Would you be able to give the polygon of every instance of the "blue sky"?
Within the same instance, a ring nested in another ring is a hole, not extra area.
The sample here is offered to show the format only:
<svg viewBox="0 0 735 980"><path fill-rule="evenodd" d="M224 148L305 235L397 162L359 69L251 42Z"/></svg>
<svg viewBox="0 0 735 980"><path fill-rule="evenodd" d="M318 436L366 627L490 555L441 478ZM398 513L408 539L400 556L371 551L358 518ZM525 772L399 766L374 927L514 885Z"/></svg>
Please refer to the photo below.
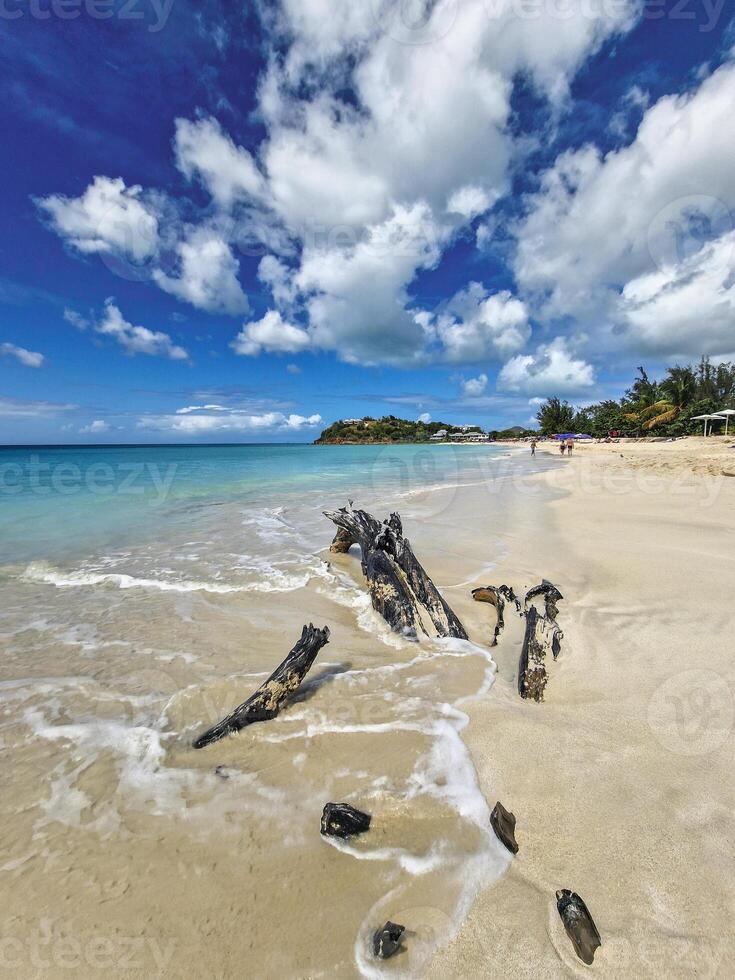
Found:
<svg viewBox="0 0 735 980"><path fill-rule="evenodd" d="M723 0L444 0L433 2L294 0L261 4L149 0L5 0L0 13L3 71L0 225L0 442L306 441L337 417L389 414L499 427L530 422L539 400L554 393L580 404L622 393L639 363L655 373L674 361L735 357L735 124L735 29Z"/></svg>

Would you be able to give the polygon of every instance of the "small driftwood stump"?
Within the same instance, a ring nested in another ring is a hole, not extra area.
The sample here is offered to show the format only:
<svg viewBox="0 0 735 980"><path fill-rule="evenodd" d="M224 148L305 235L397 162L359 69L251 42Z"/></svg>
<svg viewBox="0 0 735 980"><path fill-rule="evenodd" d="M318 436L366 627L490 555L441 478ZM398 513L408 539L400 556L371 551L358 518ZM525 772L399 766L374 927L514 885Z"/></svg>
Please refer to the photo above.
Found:
<svg viewBox="0 0 735 980"><path fill-rule="evenodd" d="M491 646L497 645L499 636L505 626L504 611L506 602L514 603L517 611L525 618L525 630L518 670L518 690L521 698L542 701L548 678L546 655L550 650L555 661L560 652L563 633L557 622L558 602L563 599L561 592L551 583L545 580L541 584L528 590L522 603L511 588L505 585L497 587L491 585L473 590L472 594L475 601L490 603L496 609L496 619ZM543 596L544 610L543 616L533 602Z"/></svg>
<svg viewBox="0 0 735 980"><path fill-rule="evenodd" d="M438 635L466 639L467 635L460 621L438 590L415 556L408 540L403 537L402 523L398 513L391 514L388 520L381 523L366 511L353 509L351 500L347 507L324 513L339 528L330 550L347 551L347 541L360 543L362 558L362 569L368 584L373 608L380 613L393 630L415 639L418 627L427 633L421 618L421 607L427 612Z"/></svg>
<svg viewBox="0 0 735 980"><path fill-rule="evenodd" d="M572 942L577 956L589 966L593 963L596 950L601 946L601 938L598 930L585 903L578 894L567 889L562 889L556 892L557 908L567 933Z"/></svg>
<svg viewBox="0 0 735 980"><path fill-rule="evenodd" d="M521 605L512 588L505 585L499 587L489 586L473 589L472 594L474 601L490 603L496 610L496 622L491 646L497 646L499 636L505 626L504 613L506 601L513 603L520 614Z"/></svg>
<svg viewBox="0 0 735 980"><path fill-rule="evenodd" d="M516 819L514 814L506 809L498 800L491 814L490 821L496 836L511 853L516 854L519 849L515 836Z"/></svg>
<svg viewBox="0 0 735 980"><path fill-rule="evenodd" d="M328 627L319 629L310 624L303 627L301 637L285 659L256 692L224 719L206 731L194 741L193 748L200 749L253 723L268 720L276 716L297 689L312 665L319 651L328 641L330 632Z"/></svg>
<svg viewBox="0 0 735 980"><path fill-rule="evenodd" d="M370 828L371 819L370 815L348 804L330 803L326 804L323 810L321 821L321 835L328 836L346 838L364 833Z"/></svg>

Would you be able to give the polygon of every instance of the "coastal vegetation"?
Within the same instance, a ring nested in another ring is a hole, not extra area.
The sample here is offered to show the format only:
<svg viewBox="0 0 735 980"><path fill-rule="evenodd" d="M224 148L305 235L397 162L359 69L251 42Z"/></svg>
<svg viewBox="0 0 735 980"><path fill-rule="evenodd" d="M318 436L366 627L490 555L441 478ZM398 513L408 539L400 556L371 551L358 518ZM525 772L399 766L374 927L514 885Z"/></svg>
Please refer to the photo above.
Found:
<svg viewBox="0 0 735 980"><path fill-rule="evenodd" d="M652 379L643 367L638 367L638 375L620 400L608 399L579 409L557 397L548 398L540 407L536 415L542 434L549 435L562 432L584 433L596 437L605 437L612 429L624 436L676 436L702 433L702 424L695 416L716 413L726 408L735 408L735 363L714 364L704 356L696 366L677 366L669 367L661 380Z"/></svg>
<svg viewBox="0 0 735 980"><path fill-rule="evenodd" d="M432 436L445 432L448 436L481 431L480 426L458 426L442 422L410 421L390 415L377 419L367 416L361 419L338 420L324 430L315 442L316 444L375 443L423 443L431 441Z"/></svg>

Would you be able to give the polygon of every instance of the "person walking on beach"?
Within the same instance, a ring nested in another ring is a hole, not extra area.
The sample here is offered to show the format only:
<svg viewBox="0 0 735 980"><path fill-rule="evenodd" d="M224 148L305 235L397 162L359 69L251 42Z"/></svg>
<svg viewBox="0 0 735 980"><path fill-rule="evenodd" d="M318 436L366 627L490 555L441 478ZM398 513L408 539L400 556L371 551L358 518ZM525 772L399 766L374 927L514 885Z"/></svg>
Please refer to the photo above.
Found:
<svg viewBox="0 0 735 980"><path fill-rule="evenodd" d="M571 458L574 447L574 440L571 438L567 440L567 455Z"/></svg>
<svg viewBox="0 0 735 980"><path fill-rule="evenodd" d="M560 439L560 451L562 456L564 456L566 448L566 441L562 439L561 441Z"/></svg>
<svg viewBox="0 0 735 980"><path fill-rule="evenodd" d="M537 441L533 438L530 445L531 451L531 455L532 457L536 455L536 451Z"/></svg>

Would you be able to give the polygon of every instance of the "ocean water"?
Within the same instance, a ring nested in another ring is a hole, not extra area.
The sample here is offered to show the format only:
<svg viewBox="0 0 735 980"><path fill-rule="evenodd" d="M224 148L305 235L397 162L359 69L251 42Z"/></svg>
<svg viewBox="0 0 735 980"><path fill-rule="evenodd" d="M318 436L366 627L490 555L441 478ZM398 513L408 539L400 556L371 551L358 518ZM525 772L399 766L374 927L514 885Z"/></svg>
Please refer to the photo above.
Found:
<svg viewBox="0 0 735 980"><path fill-rule="evenodd" d="M6 844L0 860L0 897L13 905L20 940L42 934L47 945L71 936L83 945L101 937L119 945L133 936L139 944L140 975L156 975L166 955L170 975L332 976L422 975L434 950L456 931L477 892L504 872L509 859L489 828L489 809L461 736L468 699L490 697L494 672L484 611L470 600L470 587L489 578L511 535L533 525L545 503L532 475L552 463L495 446L277 446L248 446L7 449L0 451L0 748L4 761L0 801ZM391 633L371 608L356 553L338 557L327 552L335 528L321 513L351 499L381 516L397 509L422 562L470 630L471 641L402 638ZM293 703L277 718L196 753L192 739L248 696L281 660L310 620L333 633ZM353 842L330 842L318 834L321 809L328 800L350 802L374 815L370 833ZM388 917L409 927L408 951L390 966L374 963L369 936ZM78 974L96 975L85 960Z"/></svg>

